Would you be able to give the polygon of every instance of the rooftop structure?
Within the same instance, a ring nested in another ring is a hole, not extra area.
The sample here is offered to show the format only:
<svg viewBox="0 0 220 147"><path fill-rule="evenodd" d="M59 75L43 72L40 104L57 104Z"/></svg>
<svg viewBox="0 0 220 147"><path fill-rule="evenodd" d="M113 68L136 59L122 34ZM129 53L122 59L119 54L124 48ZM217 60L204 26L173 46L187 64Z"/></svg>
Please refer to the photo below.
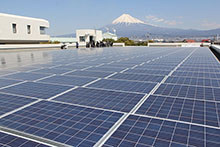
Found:
<svg viewBox="0 0 220 147"><path fill-rule="evenodd" d="M42 42L49 41L50 37L46 33L46 29L49 28L49 23L47 20L35 18L19 16L1 13L0 14L0 43L3 44L12 44L31 43L37 43Z"/></svg>
<svg viewBox="0 0 220 147"><path fill-rule="evenodd" d="M182 146L215 147L220 146L220 121L219 117L220 111L220 63L208 48L190 47L192 48L170 48L128 47L126 48L99 48L70 50L32 51L27 51L28 56L22 56L21 52L0 53L0 59L6 56L16 57L18 59L9 63L1 60L0 67L0 145L7 146L18 146L20 142L27 143L31 143L26 146L81 146L108 147L151 146ZM37 57L30 61L26 58ZM35 56L36 53L44 56ZM87 54L79 53L81 51Z"/></svg>
<svg viewBox="0 0 220 147"><path fill-rule="evenodd" d="M116 41L117 39L118 41L118 39L117 35L109 32L105 32L107 33L103 33L103 39L112 39Z"/></svg>
<svg viewBox="0 0 220 147"><path fill-rule="evenodd" d="M80 46L86 46L86 44L95 41L93 42L102 41L103 39L102 32L101 30L89 29L79 29L81 30L76 30L76 37L78 42Z"/></svg>

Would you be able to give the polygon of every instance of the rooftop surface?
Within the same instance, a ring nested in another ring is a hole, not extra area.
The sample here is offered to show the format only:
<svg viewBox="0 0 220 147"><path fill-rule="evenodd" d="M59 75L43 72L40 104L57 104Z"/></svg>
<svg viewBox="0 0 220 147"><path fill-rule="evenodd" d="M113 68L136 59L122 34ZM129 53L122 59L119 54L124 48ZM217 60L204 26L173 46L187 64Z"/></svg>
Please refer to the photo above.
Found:
<svg viewBox="0 0 220 147"><path fill-rule="evenodd" d="M220 146L220 65L217 59L208 48L156 48L134 47L128 47L124 48L110 48L62 50L38 50L3 52L0 53L1 64L0 65L0 146L81 146L102 146L107 147L114 146L122 146L126 147L133 146L143 147L152 146L204 146L209 147Z"/></svg>

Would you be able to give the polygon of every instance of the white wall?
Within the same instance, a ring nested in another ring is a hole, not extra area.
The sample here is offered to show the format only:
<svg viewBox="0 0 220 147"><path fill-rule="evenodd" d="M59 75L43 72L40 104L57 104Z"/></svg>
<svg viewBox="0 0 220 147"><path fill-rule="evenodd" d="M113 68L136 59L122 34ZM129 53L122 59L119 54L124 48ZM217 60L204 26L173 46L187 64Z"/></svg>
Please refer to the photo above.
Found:
<svg viewBox="0 0 220 147"><path fill-rule="evenodd" d="M50 39L49 35L43 34L45 35L41 35L40 32L40 26L42 26L48 28L49 28L49 23L47 20L32 18L20 16L6 14L0 13L0 43L13 43L30 42L34 42L47 41ZM17 33L13 33L12 25L13 23L17 25ZM31 34L28 34L27 31L27 25L31 25Z"/></svg>
<svg viewBox="0 0 220 147"><path fill-rule="evenodd" d="M102 31L98 30L86 29L82 29L80 30L76 30L76 34L77 42L78 42L80 46L85 46L87 42L88 44L89 40L89 36L94 36L95 43L97 41L102 41L103 39L102 35ZM80 40L80 36L85 36L85 42L81 42Z"/></svg>

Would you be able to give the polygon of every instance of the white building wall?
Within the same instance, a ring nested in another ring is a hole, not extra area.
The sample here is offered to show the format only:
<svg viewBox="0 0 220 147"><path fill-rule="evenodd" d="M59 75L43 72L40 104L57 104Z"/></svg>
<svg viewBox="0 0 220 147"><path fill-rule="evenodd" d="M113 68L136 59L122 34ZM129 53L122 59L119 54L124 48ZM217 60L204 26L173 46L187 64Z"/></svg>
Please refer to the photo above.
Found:
<svg viewBox="0 0 220 147"><path fill-rule="evenodd" d="M93 38L95 42L100 41L104 40L103 39L102 32L101 30L85 29L79 29L81 30L76 30L76 34L77 42L78 42L80 46L85 46L87 42L88 44L90 41L90 36L91 36L95 37ZM80 41L80 37L85 37L85 41Z"/></svg>
<svg viewBox="0 0 220 147"><path fill-rule="evenodd" d="M47 28L49 28L49 23L47 20L32 18L20 16L6 14L0 13L0 43L21 43L36 42L47 41L50 39L49 35L44 34L40 34L40 26ZM17 33L13 33L12 23L16 24ZM31 32L29 35L28 32L27 25L30 25L31 27Z"/></svg>

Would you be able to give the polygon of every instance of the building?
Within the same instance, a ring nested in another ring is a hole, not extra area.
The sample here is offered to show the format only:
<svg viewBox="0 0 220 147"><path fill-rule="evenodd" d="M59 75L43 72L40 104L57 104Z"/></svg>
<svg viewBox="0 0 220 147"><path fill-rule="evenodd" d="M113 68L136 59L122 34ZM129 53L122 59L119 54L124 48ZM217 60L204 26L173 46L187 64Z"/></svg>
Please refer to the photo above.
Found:
<svg viewBox="0 0 220 147"><path fill-rule="evenodd" d="M102 31L101 30L89 29L79 29L81 30L76 30L76 35L77 41L79 44L79 46L86 46L86 44L93 41L97 42L98 41L102 41L103 39Z"/></svg>
<svg viewBox="0 0 220 147"><path fill-rule="evenodd" d="M112 39L116 41L117 39L118 41L118 39L117 35L109 32L107 32L103 34L103 39Z"/></svg>
<svg viewBox="0 0 220 147"><path fill-rule="evenodd" d="M0 13L0 44L33 44L42 42L46 42L50 40L50 36L46 34L46 29L50 28L49 27L49 23L47 20L35 18L19 16L7 14Z"/></svg>
<svg viewBox="0 0 220 147"><path fill-rule="evenodd" d="M183 42L188 43L195 43L197 41L190 39L184 39Z"/></svg>

